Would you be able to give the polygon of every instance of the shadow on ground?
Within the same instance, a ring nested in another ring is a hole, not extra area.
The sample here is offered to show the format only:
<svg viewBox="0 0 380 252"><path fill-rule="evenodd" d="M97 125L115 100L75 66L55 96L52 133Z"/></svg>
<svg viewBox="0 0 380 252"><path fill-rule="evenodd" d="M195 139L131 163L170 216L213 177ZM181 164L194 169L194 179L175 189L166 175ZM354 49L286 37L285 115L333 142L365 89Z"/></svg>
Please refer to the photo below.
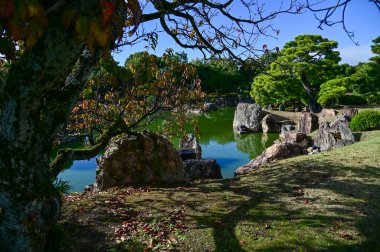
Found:
<svg viewBox="0 0 380 252"><path fill-rule="evenodd" d="M125 196L125 201L119 208L133 209L155 215L183 206L185 210L188 225L181 251L287 251L291 250L312 251L380 251L380 167L366 165L350 166L332 159L322 159L312 164L309 159L280 162L260 169L250 175L235 179L203 181L181 187L153 187L148 191ZM75 215L64 222L63 227L77 238L71 238L73 251L103 251L101 245L107 243L112 232L112 226L125 220L128 216L113 216L105 206L81 220L81 215ZM83 205L92 203L87 201Z"/></svg>

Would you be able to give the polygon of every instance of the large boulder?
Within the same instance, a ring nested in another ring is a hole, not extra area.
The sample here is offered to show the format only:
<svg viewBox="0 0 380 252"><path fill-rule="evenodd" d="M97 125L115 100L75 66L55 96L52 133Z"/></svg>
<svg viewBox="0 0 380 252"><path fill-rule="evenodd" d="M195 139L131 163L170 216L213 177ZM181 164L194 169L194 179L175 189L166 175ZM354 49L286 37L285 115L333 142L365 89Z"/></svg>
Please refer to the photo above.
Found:
<svg viewBox="0 0 380 252"><path fill-rule="evenodd" d="M261 131L261 123L262 119L264 116L266 114L258 104L243 103L239 103L236 108L233 123L233 128L235 132L240 133L256 132Z"/></svg>
<svg viewBox="0 0 380 252"><path fill-rule="evenodd" d="M298 126L299 131L306 134L310 134L313 131L317 129L318 129L319 124L318 123L318 116L313 113L304 111L304 112L301 113L301 117Z"/></svg>
<svg viewBox="0 0 380 252"><path fill-rule="evenodd" d="M181 156L183 160L189 159L193 159L191 158L186 158L186 156L189 156L189 153L194 153L195 157L193 158L197 159L201 159L202 154L202 150L200 145L195 137L191 134L187 134L180 140L179 145L179 151Z"/></svg>
<svg viewBox="0 0 380 252"><path fill-rule="evenodd" d="M329 131L335 135L338 139L346 140L355 141L355 139L354 135L352 131L349 127L349 123L347 119L344 117L341 118L333 122L329 125Z"/></svg>
<svg viewBox="0 0 380 252"><path fill-rule="evenodd" d="M235 176L246 174L251 172L263 165L273 161L284 159L289 157L307 154L306 150L300 146L296 144L282 142L276 141L272 146L267 149L259 156L251 161L247 164L240 167L235 171Z"/></svg>
<svg viewBox="0 0 380 252"><path fill-rule="evenodd" d="M335 145L336 145L337 141L334 136L329 130L324 128L320 128L317 133L317 134L313 139L314 144L320 151L324 151L332 149Z"/></svg>
<svg viewBox="0 0 380 252"><path fill-rule="evenodd" d="M150 132L145 132L134 135L124 135L120 137L113 138L109 144L103 156L98 161L98 165L96 173L96 182L99 189L104 189L115 186L122 186L132 184L140 184L161 183L159 182L170 183L185 181L184 167L181 159L177 151L171 143L165 138Z"/></svg>
<svg viewBox="0 0 380 252"><path fill-rule="evenodd" d="M185 160L184 163L185 174L186 178L187 178L191 180L202 179L222 179L221 169L220 167L215 160Z"/></svg>
<svg viewBox="0 0 380 252"><path fill-rule="evenodd" d="M281 132L281 129L282 123L276 120L276 119L273 115L269 114L266 114L262 120L262 128L263 132L268 133L270 132L277 133Z"/></svg>
<svg viewBox="0 0 380 252"><path fill-rule="evenodd" d="M354 136L351 130L348 126L348 122L345 120L336 120L330 124L326 122L322 122L315 137L313 137L314 146L315 146L321 151L325 151L336 148L351 144L355 142Z"/></svg>

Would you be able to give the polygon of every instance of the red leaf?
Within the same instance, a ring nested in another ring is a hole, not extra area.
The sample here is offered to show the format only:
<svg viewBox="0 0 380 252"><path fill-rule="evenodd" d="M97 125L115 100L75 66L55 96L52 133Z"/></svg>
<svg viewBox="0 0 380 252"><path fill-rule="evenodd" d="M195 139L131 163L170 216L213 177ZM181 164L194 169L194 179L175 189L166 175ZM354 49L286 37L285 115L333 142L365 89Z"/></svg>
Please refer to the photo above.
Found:
<svg viewBox="0 0 380 252"><path fill-rule="evenodd" d="M111 18L115 11L115 4L113 2L103 1L102 4L103 7L102 18L103 23L106 24L110 22Z"/></svg>

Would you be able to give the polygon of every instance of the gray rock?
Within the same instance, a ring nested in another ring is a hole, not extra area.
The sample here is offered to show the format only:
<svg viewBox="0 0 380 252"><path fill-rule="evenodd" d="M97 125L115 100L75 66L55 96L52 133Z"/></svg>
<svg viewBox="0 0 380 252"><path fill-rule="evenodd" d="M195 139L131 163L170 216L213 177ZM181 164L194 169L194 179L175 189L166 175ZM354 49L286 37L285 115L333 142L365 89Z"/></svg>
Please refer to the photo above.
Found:
<svg viewBox="0 0 380 252"><path fill-rule="evenodd" d="M358 115L358 109L356 108L350 108L346 106L342 109L342 115L344 116L348 116L351 120L357 113Z"/></svg>
<svg viewBox="0 0 380 252"><path fill-rule="evenodd" d="M261 131L261 125L262 119L265 115L266 114L258 104L240 103L239 103L236 108L233 122L233 128L235 132L239 133L244 132L244 133Z"/></svg>
<svg viewBox="0 0 380 252"><path fill-rule="evenodd" d="M335 117L338 113L338 111L333 109L325 109L324 107L320 113L321 116L328 117Z"/></svg>
<svg viewBox="0 0 380 252"><path fill-rule="evenodd" d="M322 122L316 135L313 139L315 147L316 146L321 150L319 151L324 151L344 146L351 144L355 142L354 136L351 130L348 126L348 122L345 120L337 120L330 125L326 122Z"/></svg>
<svg viewBox="0 0 380 252"><path fill-rule="evenodd" d="M217 110L217 105L215 103L211 103L208 102L204 103L203 108L203 110L204 112L215 111Z"/></svg>
<svg viewBox="0 0 380 252"><path fill-rule="evenodd" d="M314 145L318 147L320 151L324 151L332 149L335 145L336 145L337 141L332 133L325 129L321 128L320 128L317 133L317 135L313 138L314 144Z"/></svg>
<svg viewBox="0 0 380 252"><path fill-rule="evenodd" d="M340 120L339 126L339 130L341 135L341 139L344 140L348 140L354 142L355 142L355 137L352 131L349 127L348 124L342 123Z"/></svg>
<svg viewBox="0 0 380 252"><path fill-rule="evenodd" d="M195 158L197 159L201 159L202 154L202 150L196 138L192 134L188 134L182 138L179 143L179 151L185 153L189 153L193 151L195 154ZM191 158L186 158L189 159Z"/></svg>
<svg viewBox="0 0 380 252"><path fill-rule="evenodd" d="M284 140L282 141L286 143L296 144L306 149L312 146L312 138L307 135L306 134L296 130L291 130L293 131L282 131L280 135L280 138Z"/></svg>
<svg viewBox="0 0 380 252"><path fill-rule="evenodd" d="M221 169L220 167L215 160L198 160L192 159L194 160L188 160L184 161L185 177L191 180L202 179L222 179Z"/></svg>
<svg viewBox="0 0 380 252"><path fill-rule="evenodd" d="M295 130L295 126L292 124L282 124L281 129L281 135L282 133L283 132L288 131Z"/></svg>
<svg viewBox="0 0 380 252"><path fill-rule="evenodd" d="M352 131L349 127L349 123L348 120L344 118L341 118L333 122L329 125L330 127L329 131L334 134L336 138L340 139L345 140L355 141L354 135Z"/></svg>
<svg viewBox="0 0 380 252"><path fill-rule="evenodd" d="M276 160L279 160L294 156L302 155L307 154L307 151L299 145L290 143L284 143L277 140L272 146L267 149L259 156L251 161L247 164L240 167L235 171L235 176L246 174L251 172L263 165Z"/></svg>
<svg viewBox="0 0 380 252"><path fill-rule="evenodd" d="M318 116L310 112L303 112L302 111L301 116L298 126L299 131L305 133L305 134L309 134L313 131L317 129L318 129Z"/></svg>
<svg viewBox="0 0 380 252"><path fill-rule="evenodd" d="M281 132L281 122L278 122L271 114L267 114L262 120L262 128L263 132L268 133L270 132L277 133Z"/></svg>
<svg viewBox="0 0 380 252"><path fill-rule="evenodd" d="M124 135L120 137L113 138L110 142L103 156L99 160L96 175L96 182L99 189L104 189L115 186L123 186L133 184L147 184L160 182L169 183L180 182L185 180L184 167L181 159L177 151L174 147L167 139L155 134L149 132L146 132L133 136Z"/></svg>
<svg viewBox="0 0 380 252"><path fill-rule="evenodd" d="M195 151L196 150L188 149L179 149L178 151L182 160L185 161L183 160L193 159L197 159L197 157Z"/></svg>

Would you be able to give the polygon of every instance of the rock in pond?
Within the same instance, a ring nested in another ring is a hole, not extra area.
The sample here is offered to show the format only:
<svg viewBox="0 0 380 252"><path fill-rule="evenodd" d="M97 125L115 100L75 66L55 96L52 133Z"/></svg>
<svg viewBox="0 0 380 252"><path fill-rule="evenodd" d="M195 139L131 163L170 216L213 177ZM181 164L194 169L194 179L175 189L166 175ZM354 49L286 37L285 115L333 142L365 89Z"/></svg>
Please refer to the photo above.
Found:
<svg viewBox="0 0 380 252"><path fill-rule="evenodd" d="M120 137L113 138L110 142L103 156L99 158L96 174L96 182L99 189L104 189L115 186L122 186L134 184L167 183L172 183L184 181L185 179L184 167L179 154L170 141L163 137L149 132L143 132L136 135L124 135Z"/></svg>
<svg viewBox="0 0 380 252"><path fill-rule="evenodd" d="M185 177L191 180L202 179L222 179L221 169L219 165L217 164L216 160L198 160L192 159L194 160L188 160L184 161Z"/></svg>
<svg viewBox="0 0 380 252"><path fill-rule="evenodd" d="M179 152L181 156L182 160L191 159L201 159L202 154L202 150L200 145L195 137L191 134L188 134L182 138L179 143Z"/></svg>
<svg viewBox="0 0 380 252"><path fill-rule="evenodd" d="M243 103L239 103L235 111L233 123L233 127L234 131L240 134L240 133L244 133L255 132L261 131L261 127L262 119L265 116L266 112L262 111L262 107L257 104Z"/></svg>
<svg viewBox="0 0 380 252"><path fill-rule="evenodd" d="M270 132L277 133L281 132L281 129L282 123L276 120L276 119L273 115L269 114L266 114L262 120L262 128L263 132L268 133Z"/></svg>

